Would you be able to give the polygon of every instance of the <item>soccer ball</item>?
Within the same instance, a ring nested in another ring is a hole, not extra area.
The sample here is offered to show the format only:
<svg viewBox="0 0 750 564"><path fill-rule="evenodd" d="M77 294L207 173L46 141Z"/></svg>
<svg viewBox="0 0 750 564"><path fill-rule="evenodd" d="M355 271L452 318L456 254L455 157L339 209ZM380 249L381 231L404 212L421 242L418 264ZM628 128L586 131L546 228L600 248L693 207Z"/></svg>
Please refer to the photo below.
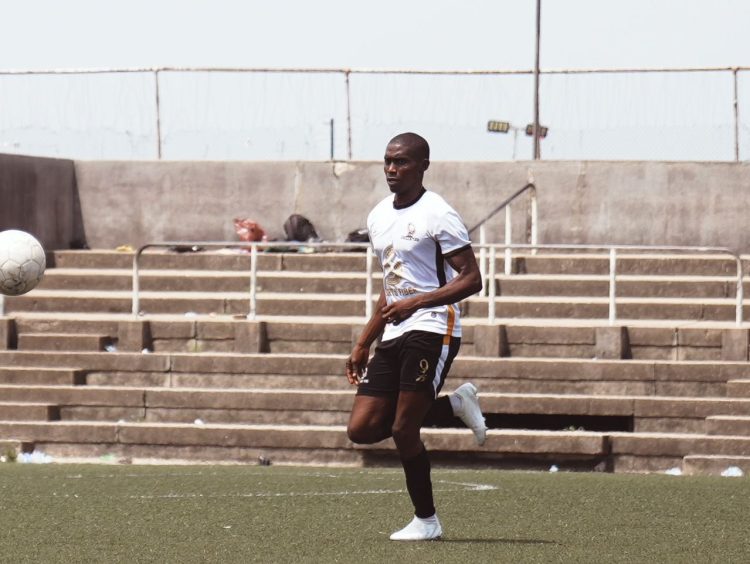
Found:
<svg viewBox="0 0 750 564"><path fill-rule="evenodd" d="M0 293L10 296L15 296L27 293L37 286L43 276L46 265L45 251L39 242L31 235L25 232L17 230L0 231Z"/></svg>

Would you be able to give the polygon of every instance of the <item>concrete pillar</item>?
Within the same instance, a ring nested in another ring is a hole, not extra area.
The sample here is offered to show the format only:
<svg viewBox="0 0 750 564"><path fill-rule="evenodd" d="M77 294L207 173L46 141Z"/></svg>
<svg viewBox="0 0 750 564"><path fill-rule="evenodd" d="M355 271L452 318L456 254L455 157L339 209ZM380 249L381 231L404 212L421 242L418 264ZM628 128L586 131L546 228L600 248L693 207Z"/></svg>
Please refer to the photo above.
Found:
<svg viewBox="0 0 750 564"><path fill-rule="evenodd" d="M722 338L721 359L725 361L748 361L748 347L749 343L748 334L748 330L744 329L727 329L722 331Z"/></svg>
<svg viewBox="0 0 750 564"><path fill-rule="evenodd" d="M118 321L118 333L117 337L118 341L117 346L118 350L124 352L140 352L145 349L151 350L153 343L151 333L150 322L143 320Z"/></svg>
<svg viewBox="0 0 750 564"><path fill-rule="evenodd" d="M241 320L234 323L234 329L235 351L239 353L266 353L270 351L267 330L267 323L262 321Z"/></svg>
<svg viewBox="0 0 750 564"><path fill-rule="evenodd" d="M598 327L595 331L595 357L601 359L626 359L631 358L631 354L629 340L629 336L627 327Z"/></svg>
<svg viewBox="0 0 750 564"><path fill-rule="evenodd" d="M17 335L15 319L8 317L0 317L0 350L13 350L17 348Z"/></svg>
<svg viewBox="0 0 750 564"><path fill-rule="evenodd" d="M474 328L474 337L475 355L480 356L493 358L509 356L510 352L507 337L506 327L503 325L476 325Z"/></svg>

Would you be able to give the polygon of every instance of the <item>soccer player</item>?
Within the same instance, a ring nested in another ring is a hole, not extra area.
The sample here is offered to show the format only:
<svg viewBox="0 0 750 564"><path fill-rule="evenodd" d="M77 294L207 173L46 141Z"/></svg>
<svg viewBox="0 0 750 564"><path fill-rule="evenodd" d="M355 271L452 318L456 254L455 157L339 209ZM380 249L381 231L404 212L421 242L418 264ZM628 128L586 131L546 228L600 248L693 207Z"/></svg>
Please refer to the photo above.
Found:
<svg viewBox="0 0 750 564"><path fill-rule="evenodd" d="M415 508L415 517L406 527L392 534L391 540L430 540L440 538L443 532L434 507L428 455L420 437L420 427L457 415L473 432L479 445L485 443L486 427L479 405L475 385L467 383L448 396L437 397L460 344L459 301L481 290L482 280L465 225L455 210L442 197L422 187L423 177L429 166L429 146L425 139L413 133L404 133L393 138L387 145L384 162L386 180L393 195L380 202L369 214L367 224L371 243L384 271L383 287L373 314L360 336L346 364L347 379L358 387L348 426L348 437L355 443L372 444L392 436L402 462L409 494ZM382 332L381 341L368 365L369 347Z"/></svg>

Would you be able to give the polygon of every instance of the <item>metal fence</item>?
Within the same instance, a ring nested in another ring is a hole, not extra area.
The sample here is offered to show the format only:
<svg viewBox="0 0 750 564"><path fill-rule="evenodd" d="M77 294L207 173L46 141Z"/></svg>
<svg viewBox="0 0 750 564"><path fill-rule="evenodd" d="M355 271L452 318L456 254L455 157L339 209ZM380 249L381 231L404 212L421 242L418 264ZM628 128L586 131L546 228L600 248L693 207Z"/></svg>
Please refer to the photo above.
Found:
<svg viewBox="0 0 750 564"><path fill-rule="evenodd" d="M527 160L532 158L533 142L525 128L533 119L533 71L425 71L321 69L145 68L86 70L0 71L0 152L85 159L274 160L380 160L385 140L404 130L417 130L431 140L434 160ZM722 68L554 70L541 72L541 124L549 129L540 145L543 159L750 161L750 67ZM508 122L506 134L487 132L488 120Z"/></svg>

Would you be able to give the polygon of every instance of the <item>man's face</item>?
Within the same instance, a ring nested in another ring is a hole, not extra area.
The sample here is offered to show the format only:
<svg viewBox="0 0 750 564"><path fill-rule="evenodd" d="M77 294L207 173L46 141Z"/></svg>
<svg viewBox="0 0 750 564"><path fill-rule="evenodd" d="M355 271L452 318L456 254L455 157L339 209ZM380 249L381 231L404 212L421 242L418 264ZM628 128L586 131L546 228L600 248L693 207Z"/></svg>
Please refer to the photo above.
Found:
<svg viewBox="0 0 750 564"><path fill-rule="evenodd" d="M416 157L413 148L406 144L395 142L387 146L384 158L384 169L387 182L391 191L396 194L406 193L410 190L421 189L424 173L430 161Z"/></svg>

